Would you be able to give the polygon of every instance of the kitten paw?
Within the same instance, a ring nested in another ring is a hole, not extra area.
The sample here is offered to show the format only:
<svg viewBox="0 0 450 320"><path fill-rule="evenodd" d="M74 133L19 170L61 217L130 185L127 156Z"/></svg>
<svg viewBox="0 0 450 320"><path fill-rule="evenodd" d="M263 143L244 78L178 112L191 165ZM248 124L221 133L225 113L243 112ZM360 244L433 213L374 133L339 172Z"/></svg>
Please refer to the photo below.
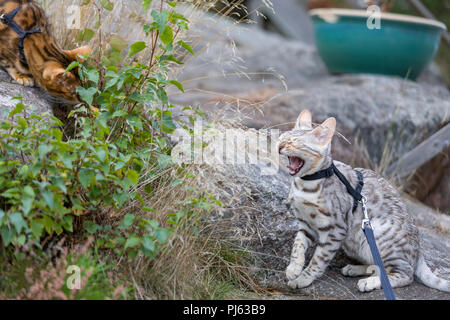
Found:
<svg viewBox="0 0 450 320"><path fill-rule="evenodd" d="M17 83L27 87L31 87L34 86L34 82L32 78L22 75L15 77L15 80Z"/></svg>
<svg viewBox="0 0 450 320"><path fill-rule="evenodd" d="M350 264L341 269L341 274L345 276L354 277L360 276L369 275L373 274L375 267L376 266L360 265L350 265Z"/></svg>
<svg viewBox="0 0 450 320"><path fill-rule="evenodd" d="M289 281L287 285L293 289L299 288L303 288L307 287L312 284L313 280L314 282L314 277L309 276L301 274L297 279Z"/></svg>
<svg viewBox="0 0 450 320"><path fill-rule="evenodd" d="M372 276L374 277L370 277L363 279L359 280L357 285L360 292L367 292L372 291L376 289L381 289L381 285L380 278L377 276Z"/></svg>
<svg viewBox="0 0 450 320"><path fill-rule="evenodd" d="M289 281L290 279L291 281L299 277L303 269L303 266L299 265L300 264L290 263L286 270L286 275Z"/></svg>

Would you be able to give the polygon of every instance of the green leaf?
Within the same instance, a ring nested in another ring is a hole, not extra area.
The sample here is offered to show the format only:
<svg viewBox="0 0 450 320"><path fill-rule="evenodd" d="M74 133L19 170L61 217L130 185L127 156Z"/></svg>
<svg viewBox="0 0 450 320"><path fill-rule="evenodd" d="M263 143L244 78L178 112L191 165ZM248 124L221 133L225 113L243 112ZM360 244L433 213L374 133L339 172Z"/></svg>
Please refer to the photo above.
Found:
<svg viewBox="0 0 450 320"><path fill-rule="evenodd" d="M95 152L100 161L103 162L105 161L107 155L107 151L101 148L97 150L95 151L97 152Z"/></svg>
<svg viewBox="0 0 450 320"><path fill-rule="evenodd" d="M127 240L124 247L125 249L135 247L140 244L140 240L138 237L134 236L133 236L128 239Z"/></svg>
<svg viewBox="0 0 450 320"><path fill-rule="evenodd" d="M51 191L47 190L44 190L41 192L42 196L47 203L50 209L54 209L55 205L55 202L54 195Z"/></svg>
<svg viewBox="0 0 450 320"><path fill-rule="evenodd" d="M152 253L154 253L156 248L154 241L150 238L148 237L144 237L142 241L142 244L144 248Z"/></svg>
<svg viewBox="0 0 450 320"><path fill-rule="evenodd" d="M78 87L77 89L77 93L80 95L81 99L85 101L88 105L92 105L94 97L97 94L98 90L96 87L93 87L86 89L82 87Z"/></svg>
<svg viewBox="0 0 450 320"><path fill-rule="evenodd" d="M113 36L110 41L110 45L112 48L121 52L122 51L128 46L127 42L125 40L118 36Z"/></svg>
<svg viewBox="0 0 450 320"><path fill-rule="evenodd" d="M184 89L181 83L177 81L173 80L171 80L170 83L176 86L180 91L184 93Z"/></svg>
<svg viewBox="0 0 450 320"><path fill-rule="evenodd" d="M158 27L158 30L160 34L163 33L166 27L168 19L170 14L169 11L165 10L164 9L161 13L155 10L153 10L151 14Z"/></svg>
<svg viewBox="0 0 450 320"><path fill-rule="evenodd" d="M158 88L156 94L157 92L157 96L162 103L166 105L168 104L168 99L167 94L164 89L164 88L160 87L162 88Z"/></svg>
<svg viewBox="0 0 450 320"><path fill-rule="evenodd" d="M71 232L73 232L73 217L70 215L66 215L63 217L64 223L63 227L68 231Z"/></svg>
<svg viewBox="0 0 450 320"><path fill-rule="evenodd" d="M42 159L49 153L53 150L53 146L49 145L48 145L43 144L38 147L39 158Z"/></svg>
<svg viewBox="0 0 450 320"><path fill-rule="evenodd" d="M23 103L22 102L18 102L20 103L17 103L14 109L9 113L8 117L12 117L17 114L23 111L25 107Z"/></svg>
<svg viewBox="0 0 450 320"><path fill-rule="evenodd" d="M96 233L99 228L99 226L95 223L89 220L85 220L84 222L83 220L83 226L86 231L91 234L92 234Z"/></svg>
<svg viewBox="0 0 450 320"><path fill-rule="evenodd" d="M9 220L13 225L15 228L18 234L20 234L21 230L27 227L27 225L25 221L20 213L13 213L9 215Z"/></svg>
<svg viewBox="0 0 450 320"><path fill-rule="evenodd" d="M134 185L137 185L139 178L139 174L135 171L131 169L127 171L126 175L131 181Z"/></svg>
<svg viewBox="0 0 450 320"><path fill-rule="evenodd" d="M163 170L167 168L168 166L172 164L172 160L171 156L163 154L159 154L157 158L158 164L159 169Z"/></svg>
<svg viewBox="0 0 450 320"><path fill-rule="evenodd" d="M42 221L43 224L47 233L51 234L53 230L53 227L55 223L51 217L44 215Z"/></svg>
<svg viewBox="0 0 450 320"><path fill-rule="evenodd" d="M32 221L31 222L31 229L33 236L37 239L39 239L41 237L44 227L44 226L41 222L34 220Z"/></svg>
<svg viewBox="0 0 450 320"><path fill-rule="evenodd" d="M0 124L0 129L7 130L11 129L12 126L10 122L8 121L2 121Z"/></svg>
<svg viewBox="0 0 450 320"><path fill-rule="evenodd" d="M146 43L143 41L139 41L134 43L130 46L129 57L131 57L135 55L140 52L146 48Z"/></svg>
<svg viewBox="0 0 450 320"><path fill-rule="evenodd" d="M22 209L25 216L27 216L30 211L31 211L35 197L35 195L34 191L32 187L27 185L27 187L26 185L23 192L22 203Z"/></svg>
<svg viewBox="0 0 450 320"><path fill-rule="evenodd" d="M165 133L171 134L175 131L176 127L175 123L173 121L172 116L170 111L164 111L162 115L161 127L161 131Z"/></svg>
<svg viewBox="0 0 450 320"><path fill-rule="evenodd" d="M183 63L183 62L177 59L176 59L174 55L165 55L160 58L160 60L161 62L166 61L171 61L176 63L180 65L185 63Z"/></svg>
<svg viewBox="0 0 450 320"><path fill-rule="evenodd" d="M192 48L189 44L182 40L179 40L177 43L182 47L192 54L192 55L196 55L195 54Z"/></svg>
<svg viewBox="0 0 450 320"><path fill-rule="evenodd" d="M135 217L133 214L126 214L124 217L123 222L123 226L124 228L128 228L134 223Z"/></svg>
<svg viewBox="0 0 450 320"><path fill-rule="evenodd" d="M173 187L177 186L178 185L183 183L183 180L179 179L178 179L174 181L173 181L171 185Z"/></svg>
<svg viewBox="0 0 450 320"><path fill-rule="evenodd" d="M84 168L79 171L78 176L80 183L84 186L82 187L86 188L92 183L95 176L95 172L93 170Z"/></svg>
<svg viewBox="0 0 450 320"><path fill-rule="evenodd" d="M89 41L95 36L95 32L91 29L87 28L88 29L81 30L78 34L76 38L76 41L82 42L85 41Z"/></svg>
<svg viewBox="0 0 450 320"><path fill-rule="evenodd" d="M165 243L170 235L170 231L168 229L164 228L157 228L155 232L156 239L158 240L158 243L163 244Z"/></svg>
<svg viewBox="0 0 450 320"><path fill-rule="evenodd" d="M109 11L111 11L115 8L114 7L113 3L107 0L100 0L100 5L101 3L102 7Z"/></svg>
<svg viewBox="0 0 450 320"><path fill-rule="evenodd" d="M74 68L79 66L79 62L77 61L73 61L66 69L64 74L74 69Z"/></svg>
<svg viewBox="0 0 450 320"><path fill-rule="evenodd" d="M148 11L150 5L152 1L153 0L143 0L143 1L142 5L146 12L147 11Z"/></svg>
<svg viewBox="0 0 450 320"><path fill-rule="evenodd" d="M2 239L5 246L8 246L11 242L12 239L14 235L14 231L13 229L9 229L7 226L3 226L0 234Z"/></svg>
<svg viewBox="0 0 450 320"><path fill-rule="evenodd" d="M88 72L86 75L88 80L89 80L95 83L96 84L98 83L99 77L99 72L97 70L93 69L89 71Z"/></svg>
<svg viewBox="0 0 450 320"><path fill-rule="evenodd" d="M22 234L15 239L16 244L20 245L18 246L23 246L25 244L26 238L24 234Z"/></svg>
<svg viewBox="0 0 450 320"><path fill-rule="evenodd" d="M167 45L172 44L173 40L173 32L171 27L170 26L166 26L162 33L160 33L160 38L163 43L163 44L167 46Z"/></svg>

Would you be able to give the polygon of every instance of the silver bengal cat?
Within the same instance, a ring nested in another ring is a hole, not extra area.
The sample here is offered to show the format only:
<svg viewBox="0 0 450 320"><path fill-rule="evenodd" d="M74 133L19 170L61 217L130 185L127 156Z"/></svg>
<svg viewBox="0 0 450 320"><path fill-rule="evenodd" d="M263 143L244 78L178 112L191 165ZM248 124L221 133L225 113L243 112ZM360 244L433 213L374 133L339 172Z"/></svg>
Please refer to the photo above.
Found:
<svg viewBox="0 0 450 320"><path fill-rule="evenodd" d="M278 140L278 152L289 159L288 169L293 177L289 198L292 210L300 222L301 227L294 241L290 263L286 271L289 286L293 288L301 288L309 286L313 281L322 275L338 250L342 247L348 256L359 261L362 265L346 265L341 271L344 276L369 276L358 281L358 288L362 293L382 288L364 233L360 227L364 216L360 206L352 213L354 200L336 175L326 178L309 181L301 178L330 167L333 161L331 153L331 143L336 127L336 119L329 118L313 130L310 111L304 110L300 115L293 130L283 133ZM371 170L357 168L363 174L364 184L361 194L367 198L367 207L378 247L391 284L393 288L409 285L413 280L414 274L426 285L450 293L450 281L438 277L429 269L419 248L419 234L413 218L409 216L398 192L384 179ZM334 160L335 165L354 187L358 182L356 171L350 166ZM305 267L305 252L315 241L317 245L309 264Z"/></svg>

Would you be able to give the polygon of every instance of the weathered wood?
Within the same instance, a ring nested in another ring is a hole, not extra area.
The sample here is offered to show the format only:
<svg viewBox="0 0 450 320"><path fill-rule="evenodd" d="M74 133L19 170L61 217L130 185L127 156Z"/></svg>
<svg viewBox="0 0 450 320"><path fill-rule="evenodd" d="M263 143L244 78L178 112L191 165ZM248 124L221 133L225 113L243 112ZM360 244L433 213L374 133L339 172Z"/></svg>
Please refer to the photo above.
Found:
<svg viewBox="0 0 450 320"><path fill-rule="evenodd" d="M421 166L433 158L450 145L450 123L437 132L401 157L397 162L388 167L387 172L388 175L394 175L401 179L405 178Z"/></svg>
<svg viewBox="0 0 450 320"><path fill-rule="evenodd" d="M273 9L268 8L263 4L261 0L250 0L248 6L250 12L253 12L251 19L255 21L260 25L263 25L262 17L255 14L255 10L257 10L266 16L277 30L286 36L293 39L302 41L310 44L314 44L312 22L308 14L307 15L306 1L303 1L293 0L272 1Z"/></svg>

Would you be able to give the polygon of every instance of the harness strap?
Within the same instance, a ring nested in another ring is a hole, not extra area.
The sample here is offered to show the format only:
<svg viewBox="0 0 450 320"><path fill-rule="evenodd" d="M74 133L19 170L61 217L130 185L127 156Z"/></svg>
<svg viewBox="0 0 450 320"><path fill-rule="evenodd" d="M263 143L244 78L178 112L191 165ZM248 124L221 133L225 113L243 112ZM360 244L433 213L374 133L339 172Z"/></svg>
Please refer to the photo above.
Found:
<svg viewBox="0 0 450 320"><path fill-rule="evenodd" d="M358 179L358 185L357 185L355 190L356 194L362 195L361 194L361 192L363 188L364 184L363 176L361 172L356 170L354 171L357 173ZM358 201L354 196L354 203L352 211L355 212L358 206L360 200Z"/></svg>
<svg viewBox="0 0 450 320"><path fill-rule="evenodd" d="M14 20L15 17L22 7L23 6L19 6L16 8L8 14L1 14L0 18L3 22L5 24L19 35L19 57L21 62L25 64L27 64L26 58L24 52L24 40L28 35L36 33L42 33L41 29L37 28L36 28L32 30L23 30Z"/></svg>
<svg viewBox="0 0 450 320"><path fill-rule="evenodd" d="M313 180L317 180L319 179L331 177L334 173L334 170L335 168L333 163L329 168L319 171L313 174L301 177L301 179L310 181Z"/></svg>
<svg viewBox="0 0 450 320"><path fill-rule="evenodd" d="M355 190L349 182L345 177L336 167L332 162L331 166L326 169L317 172L313 174L301 177L301 179L309 181L314 180L331 177L334 173L338 177L340 181L344 184L349 194L354 198L353 211L354 212L362 198L361 193L364 184L363 177L361 172L355 170L358 176L358 184Z"/></svg>

